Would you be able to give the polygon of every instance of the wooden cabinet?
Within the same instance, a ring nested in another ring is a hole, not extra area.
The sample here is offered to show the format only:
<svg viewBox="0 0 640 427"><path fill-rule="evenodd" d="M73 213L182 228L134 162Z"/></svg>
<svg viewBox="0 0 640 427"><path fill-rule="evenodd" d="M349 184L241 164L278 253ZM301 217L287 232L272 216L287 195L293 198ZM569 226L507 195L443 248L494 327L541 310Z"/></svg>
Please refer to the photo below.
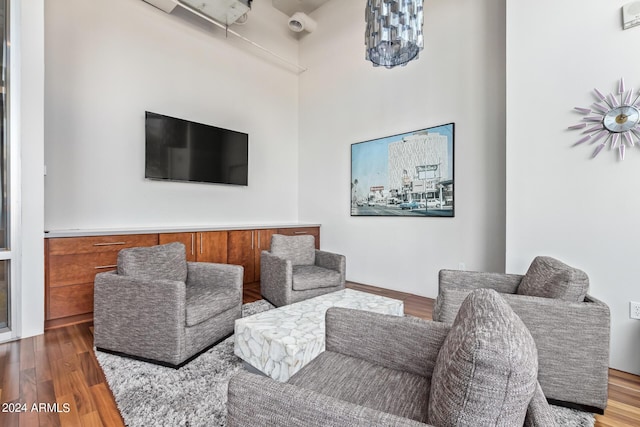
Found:
<svg viewBox="0 0 640 427"><path fill-rule="evenodd" d="M163 233L159 234L159 244L165 244L175 242L179 242L185 245L187 261L195 262L197 253L196 251L197 243L197 237L195 232L185 232L183 233Z"/></svg>
<svg viewBox="0 0 640 427"><path fill-rule="evenodd" d="M315 239L315 245L316 249L320 249L320 231L319 227L298 227L294 228L281 228L277 230L278 234L288 235L292 236L297 235L313 235Z"/></svg>
<svg viewBox="0 0 640 427"><path fill-rule="evenodd" d="M93 320L93 285L96 273L115 269L118 251L124 248L170 243L176 241L185 244L188 261L223 263L240 265L244 266L244 283L252 283L260 280L260 255L262 251L270 249L271 236L276 233L291 235L312 234L316 239L316 247L319 248L319 227L296 227L292 228L275 228L244 230L225 230L152 234L113 235L86 237L53 237L45 239L45 329Z"/></svg>
<svg viewBox="0 0 640 427"><path fill-rule="evenodd" d="M47 239L45 246L46 253L45 258L46 265L45 278L45 329L71 324L92 319L93 307L93 282L97 273L115 269L118 251L123 248L154 245L158 243L158 234L145 235L118 235L87 237L55 238Z"/></svg>
<svg viewBox="0 0 640 427"><path fill-rule="evenodd" d="M255 258L254 254L256 239L255 234L255 230L236 230L228 232L228 256L227 260L229 264L240 265L244 267L244 276L243 283L250 283L254 282L255 272Z"/></svg>
<svg viewBox="0 0 640 427"><path fill-rule="evenodd" d="M262 229L256 230L257 238L256 247L254 251L254 281L260 281L260 256L262 251L265 250L270 251L271 237L272 235L277 233L278 229Z"/></svg>
<svg viewBox="0 0 640 427"><path fill-rule="evenodd" d="M222 263L228 263L228 231L208 231L197 233L197 261L201 262Z"/></svg>
<svg viewBox="0 0 640 427"><path fill-rule="evenodd" d="M227 263L227 231L207 231L205 232L164 233L159 235L159 244L164 244L172 242L182 242L185 246L188 261L197 262Z"/></svg>
<svg viewBox="0 0 640 427"><path fill-rule="evenodd" d="M262 250L268 250L270 247L271 236L277 232L277 229L256 229L254 230L236 230L227 232L229 236L228 255L227 261L229 264L242 265L244 268L244 283L252 283L260 280L260 254Z"/></svg>

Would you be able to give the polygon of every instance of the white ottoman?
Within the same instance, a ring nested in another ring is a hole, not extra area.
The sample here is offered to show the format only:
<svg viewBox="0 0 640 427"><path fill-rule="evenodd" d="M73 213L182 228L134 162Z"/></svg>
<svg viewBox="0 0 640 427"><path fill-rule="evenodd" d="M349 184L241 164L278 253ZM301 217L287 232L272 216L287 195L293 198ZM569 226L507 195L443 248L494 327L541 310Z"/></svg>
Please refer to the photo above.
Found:
<svg viewBox="0 0 640 427"><path fill-rule="evenodd" d="M345 289L236 320L234 338L235 342L234 349L235 354L252 367L278 381L285 382L295 373L325 350L325 313L329 307L344 307L400 316L404 315L402 301L350 289Z"/></svg>

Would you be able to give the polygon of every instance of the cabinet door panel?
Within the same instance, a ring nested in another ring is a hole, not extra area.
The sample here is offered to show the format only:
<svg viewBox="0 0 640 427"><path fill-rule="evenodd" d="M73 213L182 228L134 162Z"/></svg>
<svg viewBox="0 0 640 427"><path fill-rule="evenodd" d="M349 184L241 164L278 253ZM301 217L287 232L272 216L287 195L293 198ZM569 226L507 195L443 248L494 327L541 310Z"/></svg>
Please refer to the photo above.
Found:
<svg viewBox="0 0 640 427"><path fill-rule="evenodd" d="M255 233L257 236L257 241L255 245L254 258L254 281L260 281L260 260L261 252L265 250L269 252L270 248L271 238L273 234L276 234L278 230L274 229L267 229L265 230L256 230Z"/></svg>
<svg viewBox="0 0 640 427"><path fill-rule="evenodd" d="M254 230L237 230L228 232L229 237L228 254L228 264L241 265L244 267L244 279L243 283L250 283L254 282L255 270L254 247L256 242Z"/></svg>
<svg viewBox="0 0 640 427"><path fill-rule="evenodd" d="M53 288L50 291L49 311L47 320L93 312L93 283L86 283L77 285Z"/></svg>
<svg viewBox="0 0 640 427"><path fill-rule="evenodd" d="M187 261L196 262L196 233L192 232L187 232L185 233L164 233L159 235L159 244L163 244L175 242L179 242L185 245Z"/></svg>
<svg viewBox="0 0 640 427"><path fill-rule="evenodd" d="M228 231L212 231L210 232L203 232L197 233L197 255L196 257L198 262L227 263Z"/></svg>

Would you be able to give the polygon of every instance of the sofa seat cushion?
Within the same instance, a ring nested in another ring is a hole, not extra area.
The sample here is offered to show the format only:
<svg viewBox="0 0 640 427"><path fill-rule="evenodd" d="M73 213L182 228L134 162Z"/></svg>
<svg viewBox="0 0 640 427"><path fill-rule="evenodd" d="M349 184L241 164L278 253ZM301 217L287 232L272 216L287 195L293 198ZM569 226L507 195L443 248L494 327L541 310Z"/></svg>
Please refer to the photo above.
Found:
<svg viewBox="0 0 640 427"><path fill-rule="evenodd" d="M191 285L186 288L186 326L193 326L205 321L217 315L234 307L241 305L241 296L237 289L233 289L215 286Z"/></svg>
<svg viewBox="0 0 640 427"><path fill-rule="evenodd" d="M159 280L168 280L185 282L187 278L187 266L185 246L181 243L176 242L163 245L159 245L150 247L139 247L123 249L118 253L117 262L117 273L120 275L129 276L148 281Z"/></svg>
<svg viewBox="0 0 640 427"><path fill-rule="evenodd" d="M439 352L433 372L429 402L429 423L438 426L473 426L490 425L521 426L524 422L528 406L536 391L538 366L537 351L533 338L526 327L505 301L495 290L479 289L473 291L463 302L449 333Z"/></svg>
<svg viewBox="0 0 640 427"><path fill-rule="evenodd" d="M537 256L532 262L527 272L521 281L517 289L517 294L524 295L559 299L572 302L583 302L589 290L589 280L587 274L582 270L569 266L558 260L551 257L541 256Z"/></svg>
<svg viewBox="0 0 640 427"><path fill-rule="evenodd" d="M428 401L430 382L428 378L410 373L391 369L376 365L364 360L329 351L325 351L289 379L288 383L326 395L340 400L425 423L428 417Z"/></svg>
<svg viewBox="0 0 640 427"><path fill-rule="evenodd" d="M300 265L315 265L315 237L310 235L290 236L275 234L271 240L270 252L277 257L290 260L293 266Z"/></svg>
<svg viewBox="0 0 640 427"><path fill-rule="evenodd" d="M339 272L313 265L300 265L291 267L293 271L292 280L292 289L298 291L308 290L320 288L333 287L341 284L341 277Z"/></svg>

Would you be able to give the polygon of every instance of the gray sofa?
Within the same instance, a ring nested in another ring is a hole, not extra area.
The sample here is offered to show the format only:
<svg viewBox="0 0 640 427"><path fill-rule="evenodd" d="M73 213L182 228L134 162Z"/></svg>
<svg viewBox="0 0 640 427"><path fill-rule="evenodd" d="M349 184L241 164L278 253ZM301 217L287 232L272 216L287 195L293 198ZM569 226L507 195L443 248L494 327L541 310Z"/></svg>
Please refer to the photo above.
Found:
<svg viewBox="0 0 640 427"><path fill-rule="evenodd" d="M539 381L546 396L552 403L602 414L607 404L610 330L610 312L606 304L587 294L589 284L587 275L583 271L569 266L551 257L536 257L525 275L446 270L439 271L439 290L432 319L449 324L453 322L462 302L471 291L478 288L490 288L499 292L529 329L536 343L539 357Z"/></svg>
<svg viewBox="0 0 640 427"><path fill-rule="evenodd" d="M118 253L117 271L96 274L94 290L94 344L98 350L124 355L167 366L178 368L222 339L233 333L235 319L241 318L243 270L241 266L206 263L186 262L185 246L181 242L151 247L124 249Z"/></svg>
<svg viewBox="0 0 640 427"><path fill-rule="evenodd" d="M315 238L309 235L299 236L288 236L276 234L272 236L270 251L261 251L261 294L266 300L278 307L343 289L345 285L346 261L343 255L328 252L315 249Z"/></svg>
<svg viewBox="0 0 640 427"><path fill-rule="evenodd" d="M496 291L478 289L467 298L452 326L410 317L399 317L342 308L330 308L326 314L326 350L285 383L276 382L270 378L242 371L231 378L228 391L228 427L249 426L313 427L338 426L404 426L445 425L468 426L490 425L552 427L555 422L537 380L537 354L533 339L524 325Z"/></svg>

